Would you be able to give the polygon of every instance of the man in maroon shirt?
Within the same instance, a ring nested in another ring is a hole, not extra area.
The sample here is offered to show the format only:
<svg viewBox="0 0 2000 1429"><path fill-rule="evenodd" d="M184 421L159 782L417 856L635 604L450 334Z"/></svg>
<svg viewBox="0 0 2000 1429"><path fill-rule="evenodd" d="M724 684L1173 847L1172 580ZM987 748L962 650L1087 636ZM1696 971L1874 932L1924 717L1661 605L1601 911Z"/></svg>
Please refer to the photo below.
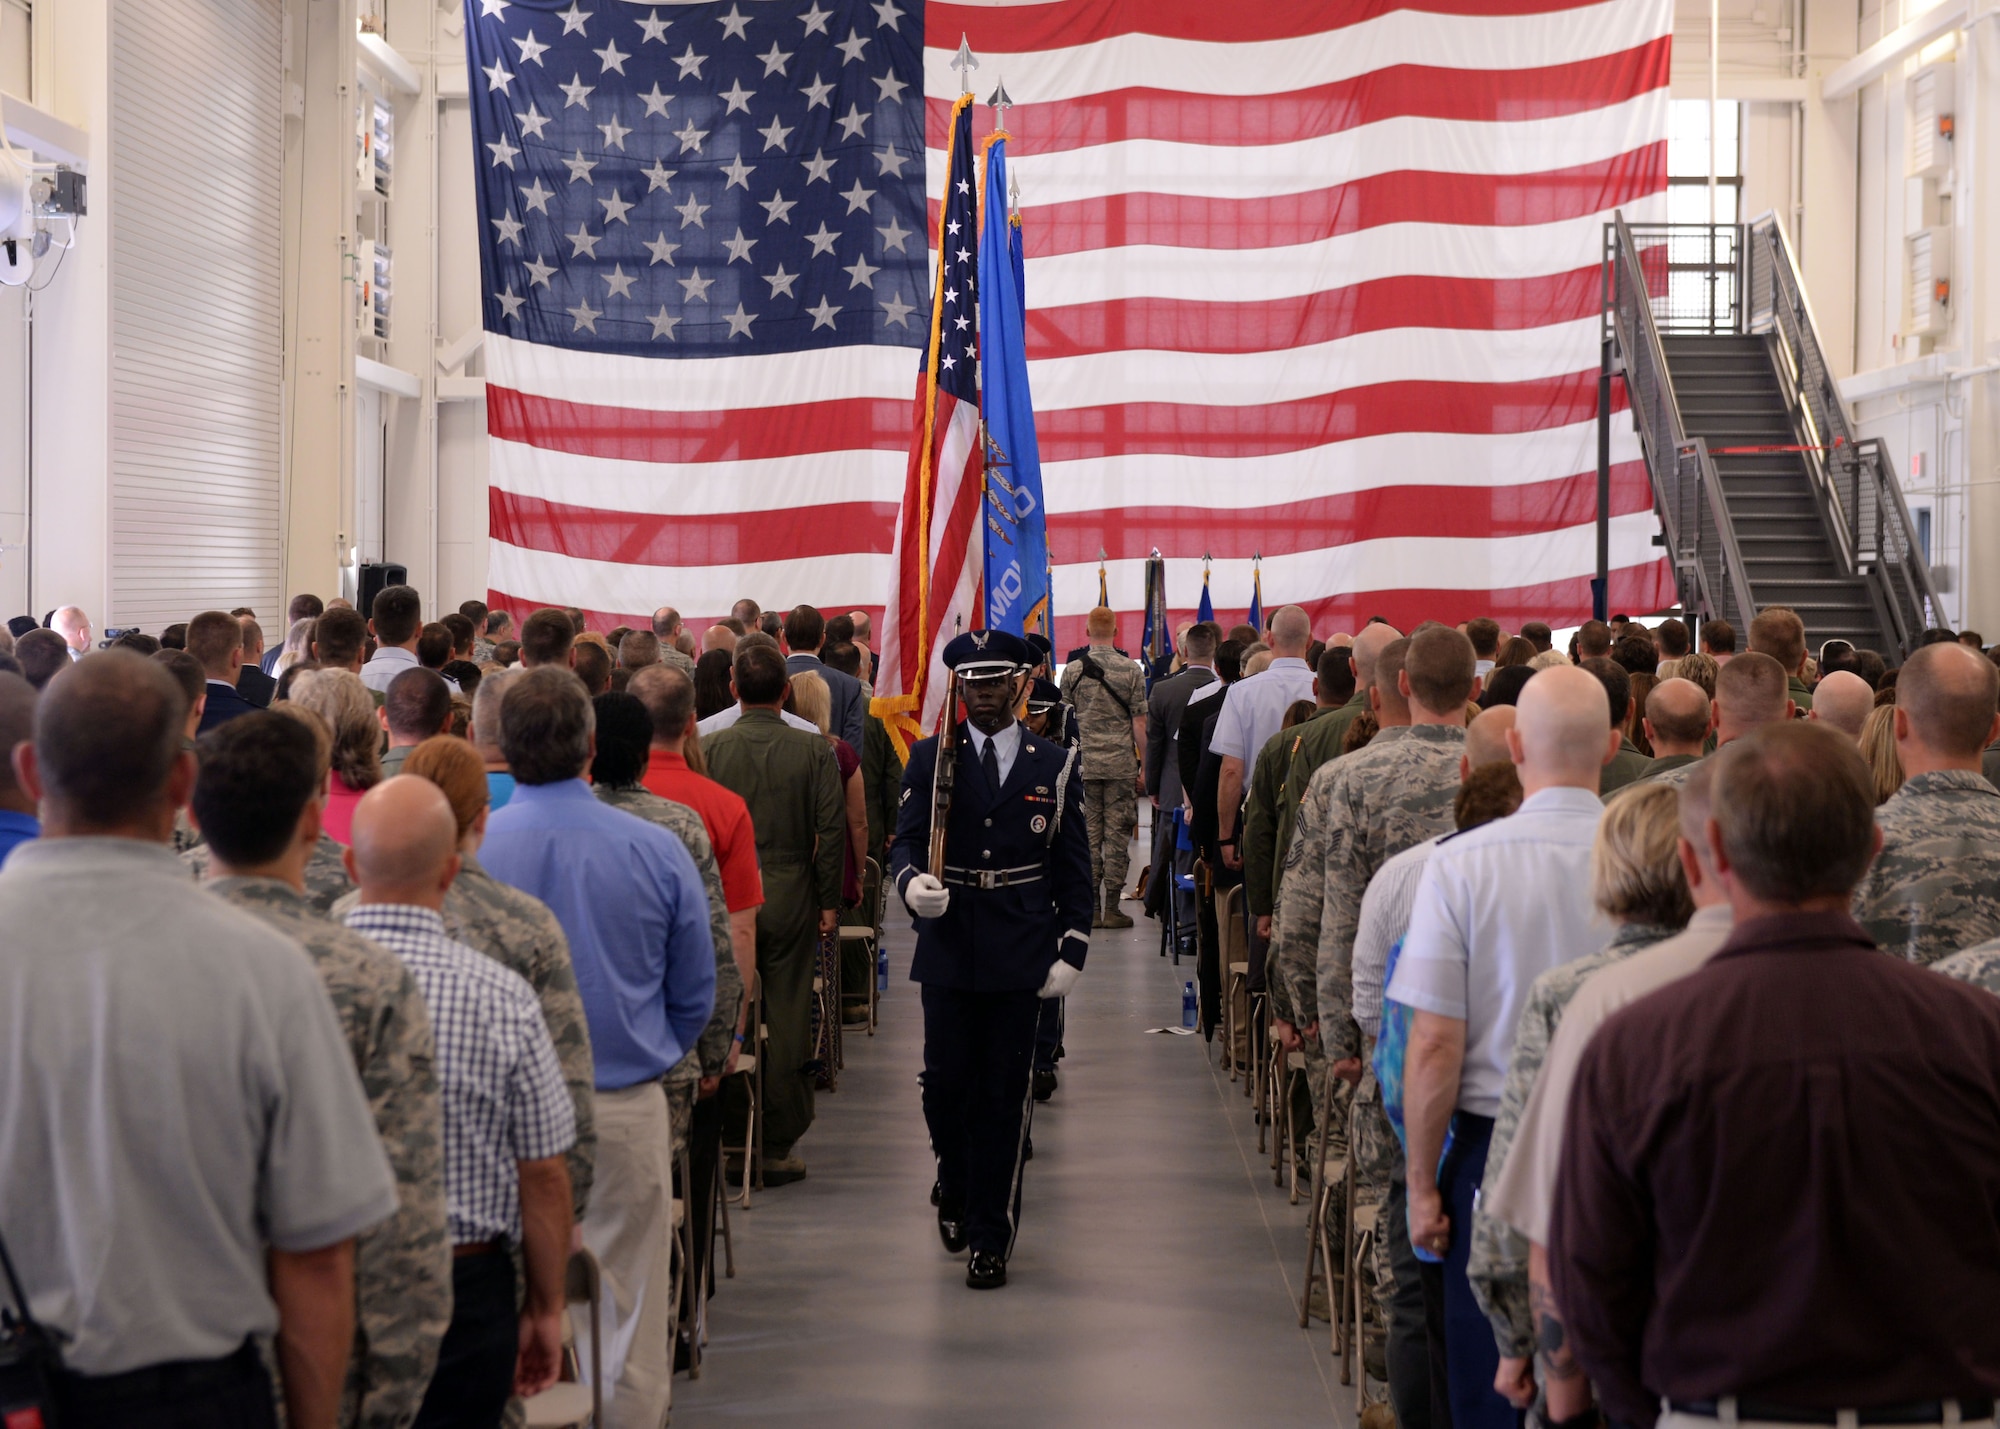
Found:
<svg viewBox="0 0 2000 1429"><path fill-rule="evenodd" d="M1851 741L1802 721L1766 727L1718 751L1707 843L1735 917L1732 935L1708 966L1609 1018L1585 1052L1569 1105L1548 1250L1554 1301L1544 1322L1542 1352L1581 1363L1614 1421L1703 1429L1722 1423L1827 1423L1951 1424L1992 1421L2000 1361L2000 1000L1881 953L1847 912L1852 891L1880 844L1868 774Z"/></svg>

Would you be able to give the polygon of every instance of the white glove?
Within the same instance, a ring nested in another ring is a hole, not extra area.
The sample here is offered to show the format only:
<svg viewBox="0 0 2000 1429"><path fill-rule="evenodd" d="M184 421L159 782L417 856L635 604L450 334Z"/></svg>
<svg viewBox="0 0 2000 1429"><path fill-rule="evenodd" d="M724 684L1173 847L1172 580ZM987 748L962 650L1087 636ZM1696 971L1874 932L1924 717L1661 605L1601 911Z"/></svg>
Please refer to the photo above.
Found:
<svg viewBox="0 0 2000 1429"><path fill-rule="evenodd" d="M907 909L919 918L936 918L942 916L949 906L950 892L942 882L929 873L918 873L908 880L902 895Z"/></svg>
<svg viewBox="0 0 2000 1429"><path fill-rule="evenodd" d="M1059 958L1052 965L1038 995L1041 999L1060 999L1068 995L1082 975L1082 969Z"/></svg>

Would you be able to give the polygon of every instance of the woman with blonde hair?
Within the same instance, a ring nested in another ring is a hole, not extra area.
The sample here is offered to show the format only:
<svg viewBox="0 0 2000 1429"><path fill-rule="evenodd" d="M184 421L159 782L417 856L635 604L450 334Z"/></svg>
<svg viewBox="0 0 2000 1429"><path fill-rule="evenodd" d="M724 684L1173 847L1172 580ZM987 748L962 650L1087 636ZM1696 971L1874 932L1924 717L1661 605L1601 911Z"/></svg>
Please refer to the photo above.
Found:
<svg viewBox="0 0 2000 1429"><path fill-rule="evenodd" d="M1877 805L1884 803L1900 789L1906 777L1896 746L1894 727L1895 708L1892 702L1875 706L1866 719L1858 740L1860 751L1870 771Z"/></svg>
<svg viewBox="0 0 2000 1429"><path fill-rule="evenodd" d="M1682 931L1694 910L1679 855L1679 796L1675 786L1640 782L1609 804L1599 825L1591 860L1591 890L1594 906L1615 928L1605 951L1550 969L1535 980L1520 1017L1488 1154L1488 1166L1503 1167L1526 1104L1568 1002L1592 973ZM1519 1232L1476 1211L1467 1277L1503 1348L1499 1382L1518 1406L1533 1401L1536 1387L1529 1367L1535 1335L1529 1309L1528 1242ZM1566 1416L1585 1406L1560 1407Z"/></svg>
<svg viewBox="0 0 2000 1429"><path fill-rule="evenodd" d="M332 734L332 776L322 827L337 843L348 844L354 810L365 793L384 779L380 759L382 731L373 697L357 675L348 670L322 668L301 673L290 688L289 700L323 718Z"/></svg>

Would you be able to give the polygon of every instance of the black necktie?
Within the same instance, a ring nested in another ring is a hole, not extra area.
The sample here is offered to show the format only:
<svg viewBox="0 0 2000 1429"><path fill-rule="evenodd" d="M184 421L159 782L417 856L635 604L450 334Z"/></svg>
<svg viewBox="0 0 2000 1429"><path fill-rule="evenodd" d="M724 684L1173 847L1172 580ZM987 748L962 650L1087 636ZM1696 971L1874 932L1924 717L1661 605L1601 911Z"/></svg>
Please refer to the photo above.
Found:
<svg viewBox="0 0 2000 1429"><path fill-rule="evenodd" d="M991 790L997 795L1001 787L1001 780L994 740L990 737L984 741L981 759L983 770L989 782Z"/></svg>

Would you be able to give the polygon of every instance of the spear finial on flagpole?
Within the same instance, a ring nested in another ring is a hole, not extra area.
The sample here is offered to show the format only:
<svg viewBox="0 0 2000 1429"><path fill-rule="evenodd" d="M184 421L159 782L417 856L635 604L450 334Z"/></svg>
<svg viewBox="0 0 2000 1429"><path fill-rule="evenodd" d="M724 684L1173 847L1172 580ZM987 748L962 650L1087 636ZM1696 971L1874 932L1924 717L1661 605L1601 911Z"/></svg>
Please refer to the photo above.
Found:
<svg viewBox="0 0 2000 1429"><path fill-rule="evenodd" d="M999 117L996 121L996 127L1005 128L1005 111L1014 104L1004 87L1004 75L997 84L993 93L986 102L988 106L998 111Z"/></svg>
<svg viewBox="0 0 2000 1429"><path fill-rule="evenodd" d="M1018 171L1010 169L1009 174L1009 198L1012 217L1018 222L1020 215L1020 199L1021 191L1019 182Z"/></svg>
<svg viewBox="0 0 2000 1429"><path fill-rule="evenodd" d="M962 94L971 94L970 72L979 67L979 63L969 47L969 38L962 34L961 45L952 62L953 67L959 71Z"/></svg>

